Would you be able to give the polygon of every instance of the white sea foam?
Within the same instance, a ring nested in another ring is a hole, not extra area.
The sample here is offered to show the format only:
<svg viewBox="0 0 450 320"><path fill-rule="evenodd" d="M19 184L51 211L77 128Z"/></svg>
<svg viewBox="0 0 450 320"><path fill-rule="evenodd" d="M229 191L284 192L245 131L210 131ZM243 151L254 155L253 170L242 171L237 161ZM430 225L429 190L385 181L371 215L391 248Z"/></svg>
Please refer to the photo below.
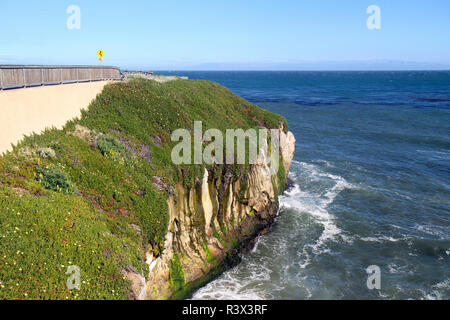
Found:
<svg viewBox="0 0 450 320"><path fill-rule="evenodd" d="M324 227L324 229L319 239L311 247L317 255L319 250L326 241L335 239L337 235L341 234L342 230L336 225L334 216L327 211L327 207L332 204L337 195L343 190L347 188L355 188L342 177L321 171L319 167L309 163L293 161L293 166L298 168L293 172L301 172L309 179L313 181L319 181L321 180L329 182L332 186L320 192L303 191L299 185L295 184L293 188L280 197L280 204L282 208L292 209L300 213L309 215ZM291 179L297 178L292 174Z"/></svg>
<svg viewBox="0 0 450 320"><path fill-rule="evenodd" d="M270 282L270 278L271 270L261 264L248 263L242 268L237 267L225 273L217 279L197 291L193 296L193 300L259 300L272 299L273 297L264 290L267 283ZM241 275L245 272L245 277Z"/></svg>
<svg viewBox="0 0 450 320"><path fill-rule="evenodd" d="M450 278L447 278L447 279L432 286L434 288L441 289L445 289L449 290L450 288Z"/></svg>
<svg viewBox="0 0 450 320"><path fill-rule="evenodd" d="M394 263L389 263L387 267L388 267L389 273L394 274L405 274L414 275L414 272L409 265L406 265L402 263L404 265L398 265Z"/></svg>
<svg viewBox="0 0 450 320"><path fill-rule="evenodd" d="M388 265L389 273L394 274L401 272L399 271L399 267L393 263L391 263Z"/></svg>
<svg viewBox="0 0 450 320"><path fill-rule="evenodd" d="M438 286L442 284L440 283L436 284L438 285L434 285L431 287L436 289L432 290L428 293L425 291L421 289L418 290L422 293L424 301L425 300L442 300L447 299L443 296L442 289L448 289L448 285L447 287Z"/></svg>
<svg viewBox="0 0 450 320"><path fill-rule="evenodd" d="M398 239L388 236L380 236L378 237L360 237L359 239L366 242L376 242L380 243L387 242L397 242L405 239Z"/></svg>
<svg viewBox="0 0 450 320"><path fill-rule="evenodd" d="M312 244L306 245L303 250L299 255L300 260L299 266L304 269L312 260L307 248L311 248L315 255L324 253L330 251L325 247L326 242L334 240L339 235L341 240L351 243L351 239L343 234L341 229L335 224L335 216L329 213L327 209L333 202L339 193L347 188L351 189L356 188L340 176L324 172L316 165L303 162L293 161L291 179L300 183L301 178L314 182L323 182L328 187L322 188L318 191L303 191L299 184L295 183L293 188L280 197L280 204L282 208L292 209L302 214L306 214L322 225L324 229L319 238Z"/></svg>
<svg viewBox="0 0 450 320"><path fill-rule="evenodd" d="M327 209L341 191L347 188L355 188L342 177L322 171L319 165L293 161L290 178L294 181L294 185L280 197L280 205L282 209L289 209L299 214L308 215L314 222L323 226L323 230L319 238L308 244L298 253L299 259L298 267L305 268L310 262L314 255L322 254L329 251L326 245L328 241L336 240L338 236L340 240L348 241L342 230L336 225L335 218ZM288 264L283 267L277 281L272 280L270 266L272 262L272 258L262 258L256 259L254 255L258 255L259 249L275 253L287 252L295 239L295 231L292 240L289 235L267 241L267 237L262 237L256 244L250 255L245 257L240 265L228 271L215 280L199 290L193 295L193 299L250 300L270 299L274 298L270 292L282 291L286 284L292 282L292 274L288 271L293 266ZM313 188L309 191L304 190L299 186L306 180L319 187L317 191ZM299 278L296 282L301 290L304 290L305 298L310 297L312 294ZM296 219L291 226L293 231L302 228L302 219ZM300 278L300 273L295 276Z"/></svg>
<svg viewBox="0 0 450 320"><path fill-rule="evenodd" d="M427 225L416 224L414 225L414 229L415 229L426 234L436 236L442 239L446 239L445 233L439 230L438 231L439 226L433 225Z"/></svg>
<svg viewBox="0 0 450 320"><path fill-rule="evenodd" d="M436 290L434 290L428 294L425 295L425 299L428 300L441 300L443 299L442 294L438 291Z"/></svg>

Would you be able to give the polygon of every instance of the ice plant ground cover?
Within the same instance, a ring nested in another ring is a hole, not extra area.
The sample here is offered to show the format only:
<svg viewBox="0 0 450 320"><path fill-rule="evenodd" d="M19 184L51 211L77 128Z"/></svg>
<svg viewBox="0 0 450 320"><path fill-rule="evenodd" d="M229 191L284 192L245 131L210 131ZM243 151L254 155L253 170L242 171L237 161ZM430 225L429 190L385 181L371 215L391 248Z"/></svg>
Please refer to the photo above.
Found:
<svg viewBox="0 0 450 320"><path fill-rule="evenodd" d="M0 159L0 299L124 299L128 297L129 285L120 273L121 268L130 267L139 272L149 268L145 264L145 248L152 247L154 252L161 250L167 228L168 210L166 201L171 187L181 181L187 186L193 186L197 178L202 176L205 168L212 169L215 165L174 165L171 160L171 150L176 143L171 141L171 132L180 128L191 130L195 121L202 121L204 129L215 128L221 130L240 128L244 130L263 127L288 129L286 121L283 117L264 110L235 95L225 87L209 81L179 80L162 84L150 80L137 79L129 82L109 84L82 114L81 118L69 121L62 130L53 129L26 138ZM66 285L67 269L72 264L81 268L81 290L69 290ZM55 151L55 157L42 157L40 151L43 147ZM235 172L244 175L248 165L232 165ZM49 188L44 181L46 172L57 188ZM59 181L70 181L65 191L61 187Z"/></svg>

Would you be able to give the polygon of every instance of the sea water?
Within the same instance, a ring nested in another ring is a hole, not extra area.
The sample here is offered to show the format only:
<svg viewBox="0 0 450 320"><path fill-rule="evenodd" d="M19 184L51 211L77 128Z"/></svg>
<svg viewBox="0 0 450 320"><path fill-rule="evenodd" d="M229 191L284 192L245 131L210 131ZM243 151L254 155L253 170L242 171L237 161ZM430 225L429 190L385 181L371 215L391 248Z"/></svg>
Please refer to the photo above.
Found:
<svg viewBox="0 0 450 320"><path fill-rule="evenodd" d="M260 238L252 252L242 257L242 262L195 292L192 299L450 299L450 72L404 72L163 72L219 82L244 98L262 107L285 116L297 140L295 155L289 176L292 186L280 197L281 211L272 232ZM380 268L381 289L370 289L367 285L368 276L367 267L376 265Z"/></svg>

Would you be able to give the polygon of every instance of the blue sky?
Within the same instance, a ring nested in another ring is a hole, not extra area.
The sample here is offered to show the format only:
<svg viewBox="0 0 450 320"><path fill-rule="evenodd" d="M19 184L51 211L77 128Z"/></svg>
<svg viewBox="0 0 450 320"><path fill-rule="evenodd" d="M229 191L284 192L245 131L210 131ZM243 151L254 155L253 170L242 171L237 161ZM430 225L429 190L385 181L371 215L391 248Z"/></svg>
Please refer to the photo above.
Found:
<svg viewBox="0 0 450 320"><path fill-rule="evenodd" d="M1 0L0 5L0 26L3 32L0 38L0 63L69 64L98 64L96 50L101 49L106 53L103 64L134 68L167 69L300 69L317 68L340 69L365 68L370 65L376 69L387 65L392 68L401 67L437 68L450 66L450 1L446 0L367 0L239 0L197 0L193 1L177 0L130 0L126 1L84 0ZM366 12L367 7L374 4L381 8L381 30L367 30L366 21L369 16ZM81 10L81 30L70 30L65 26L69 15L65 12L69 5L78 5Z"/></svg>

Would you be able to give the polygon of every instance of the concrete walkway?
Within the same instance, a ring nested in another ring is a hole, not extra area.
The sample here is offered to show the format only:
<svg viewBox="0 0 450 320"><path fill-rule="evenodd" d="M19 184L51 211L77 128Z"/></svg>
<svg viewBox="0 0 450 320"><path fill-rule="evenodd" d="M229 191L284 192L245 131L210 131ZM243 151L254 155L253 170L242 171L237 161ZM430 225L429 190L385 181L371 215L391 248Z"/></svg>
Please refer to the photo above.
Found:
<svg viewBox="0 0 450 320"><path fill-rule="evenodd" d="M29 88L6 91L0 91L0 154L11 149L11 143L15 144L21 140L24 135L29 135L34 132L39 133L46 128L54 127L61 128L67 121L72 119L81 115L81 109L87 108L91 101L101 92L103 88L109 81L81 83Z"/></svg>

